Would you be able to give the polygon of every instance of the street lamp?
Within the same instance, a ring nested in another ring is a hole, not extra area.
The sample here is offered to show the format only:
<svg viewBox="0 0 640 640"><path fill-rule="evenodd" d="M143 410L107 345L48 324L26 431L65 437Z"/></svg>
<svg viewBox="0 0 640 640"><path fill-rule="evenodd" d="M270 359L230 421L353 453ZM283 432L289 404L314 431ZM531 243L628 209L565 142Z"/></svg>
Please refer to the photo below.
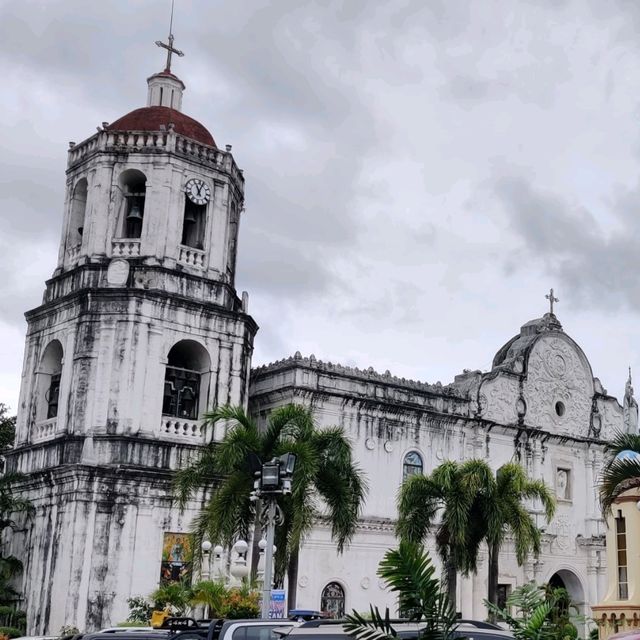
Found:
<svg viewBox="0 0 640 640"><path fill-rule="evenodd" d="M229 565L229 574L227 574L224 555L224 548L220 545L216 545L213 549L214 580L221 582L228 586L234 586L235 579L241 583L243 579L247 577L249 570L247 564L247 557L248 545L246 541L242 540L237 540L230 551L235 554L235 559L232 555ZM206 540L202 547L205 554L211 549L211 543ZM204 548L205 542L209 546L206 552Z"/></svg>
<svg viewBox="0 0 640 640"><path fill-rule="evenodd" d="M263 546L261 539L259 546L264 552L264 570L262 604L262 618L269 618L273 569L275 526L282 523L284 519L283 515L277 504L278 496L290 494L292 487L292 478L296 463L297 456L292 453L286 453L278 458L262 463L256 458L250 461L255 470L254 490L250 499L255 500L259 498L265 503L264 512L266 523L266 538Z"/></svg>
<svg viewBox="0 0 640 640"><path fill-rule="evenodd" d="M208 540L203 540L201 544L201 549L203 553L201 575L201 580L209 580L210 574L210 552L212 547L212 543Z"/></svg>

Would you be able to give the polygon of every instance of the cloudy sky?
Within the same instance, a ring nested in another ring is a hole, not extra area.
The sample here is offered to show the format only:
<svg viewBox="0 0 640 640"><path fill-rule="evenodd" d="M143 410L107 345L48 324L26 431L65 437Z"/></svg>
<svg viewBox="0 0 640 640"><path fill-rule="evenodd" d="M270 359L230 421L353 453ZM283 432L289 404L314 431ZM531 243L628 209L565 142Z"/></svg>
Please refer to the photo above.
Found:
<svg viewBox="0 0 640 640"><path fill-rule="evenodd" d="M553 286L560 301L556 311L567 332L584 348L595 373L612 394L622 396L628 364L640 371L640 3L630 0L478 0L343 0L176 0L175 44L187 54L173 66L187 86L182 109L210 128L219 146L229 144L245 173L247 206L241 226L238 288L249 290L251 312L260 326L253 363L261 364L296 352L427 381L447 383L464 368L489 369L494 353L525 322L546 312L545 294ZM0 0L0 217L0 400L16 408L25 329L23 312L37 305L57 257L68 141L87 138L102 121L111 121L146 102L146 77L163 68L164 56L152 43L167 34L170 0L53 1Z"/></svg>

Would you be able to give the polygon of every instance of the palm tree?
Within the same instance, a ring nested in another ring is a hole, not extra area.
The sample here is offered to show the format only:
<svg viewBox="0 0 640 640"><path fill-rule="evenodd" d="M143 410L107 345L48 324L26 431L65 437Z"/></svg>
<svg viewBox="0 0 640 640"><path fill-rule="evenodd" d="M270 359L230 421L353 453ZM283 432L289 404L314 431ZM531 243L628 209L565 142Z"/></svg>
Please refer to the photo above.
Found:
<svg viewBox="0 0 640 640"><path fill-rule="evenodd" d="M492 473L484 461L470 460L460 464L453 461L447 461L438 466L430 475L426 476L416 474L408 478L401 487L398 498L398 515L397 532L401 540L420 544L436 525L435 539L437 551L443 563L449 600L455 605L456 601L457 571L465 575L476 572L478 552L485 533L478 495L480 489L486 481L487 475L492 478ZM440 522L436 519L441 511Z"/></svg>
<svg viewBox="0 0 640 640"><path fill-rule="evenodd" d="M278 497L278 503L285 517L284 524L276 528L275 580L278 585L288 573L290 608L295 606L299 547L315 522L326 516L338 552L342 552L354 535L367 490L367 483L361 470L354 462L350 443L341 427L316 428L311 410L302 406L290 404L272 411L264 428L260 429L241 407L224 406L204 414L205 425L212 428L219 420L229 423L230 427L221 442L208 444L195 461L177 473L175 483L176 494L181 508L198 491L204 490L208 498L194 525L196 552L205 537L229 548L237 538L248 538L252 527L256 525L257 505L249 499L253 490L254 476L249 461L251 453L265 462L290 451L297 456L291 495Z"/></svg>
<svg viewBox="0 0 640 640"><path fill-rule="evenodd" d="M605 514L609 513L614 502L620 494L629 489L640 487L640 435L617 432L612 440L606 444L605 449L607 459L600 483L600 498L602 509Z"/></svg>
<svg viewBox="0 0 640 640"><path fill-rule="evenodd" d="M190 605L203 605L204 609L204 619L209 617L218 618L222 616L222 611L228 592L224 584L220 582L207 580L201 580L191 587Z"/></svg>
<svg viewBox="0 0 640 640"><path fill-rule="evenodd" d="M499 571L499 553L508 534L514 539L517 563L522 566L530 552L539 553L541 542L541 532L525 504L527 500L537 499L541 502L548 523L553 517L556 505L554 496L542 480L530 480L521 466L516 463L507 463L498 469L493 482L489 482L482 491L480 508L485 520L487 546L489 551L488 600L492 605L497 605L497 594ZM492 609L489 616L493 617Z"/></svg>
<svg viewBox="0 0 640 640"><path fill-rule="evenodd" d="M457 624L456 611L435 575L435 571L428 554L421 545L401 540L398 550L389 550L380 564L378 574L386 583L389 590L397 594L400 611L410 613L410 619L420 625L419 640L450 640ZM391 623L388 607L383 617L377 607L370 605L370 619L355 612L347 616L347 622L344 626L351 635L359 640L398 640L398 632Z"/></svg>

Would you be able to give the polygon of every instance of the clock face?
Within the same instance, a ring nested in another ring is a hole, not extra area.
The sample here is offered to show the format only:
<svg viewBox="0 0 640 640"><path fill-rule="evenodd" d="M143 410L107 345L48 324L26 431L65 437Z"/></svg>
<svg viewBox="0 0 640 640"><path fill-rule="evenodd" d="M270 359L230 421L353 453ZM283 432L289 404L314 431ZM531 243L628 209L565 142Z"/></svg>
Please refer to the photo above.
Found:
<svg viewBox="0 0 640 640"><path fill-rule="evenodd" d="M210 188L202 179L192 178L185 184L185 193L192 202L198 205L204 205L209 201L211 194Z"/></svg>

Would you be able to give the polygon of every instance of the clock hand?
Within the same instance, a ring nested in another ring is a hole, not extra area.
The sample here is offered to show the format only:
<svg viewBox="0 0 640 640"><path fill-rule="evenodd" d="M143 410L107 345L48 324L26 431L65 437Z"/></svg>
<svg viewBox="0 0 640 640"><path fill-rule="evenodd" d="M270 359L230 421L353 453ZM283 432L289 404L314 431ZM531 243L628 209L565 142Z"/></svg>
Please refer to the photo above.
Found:
<svg viewBox="0 0 640 640"><path fill-rule="evenodd" d="M198 195L201 195L204 184L203 185L199 185L196 183L195 187L196 185Z"/></svg>

